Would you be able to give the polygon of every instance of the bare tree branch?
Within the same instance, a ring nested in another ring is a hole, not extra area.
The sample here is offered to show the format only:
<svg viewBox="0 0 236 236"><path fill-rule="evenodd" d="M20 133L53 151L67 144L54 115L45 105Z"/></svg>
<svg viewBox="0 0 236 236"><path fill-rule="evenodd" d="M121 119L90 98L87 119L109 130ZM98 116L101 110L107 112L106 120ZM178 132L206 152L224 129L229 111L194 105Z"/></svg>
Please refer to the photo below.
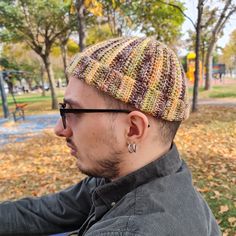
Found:
<svg viewBox="0 0 236 236"><path fill-rule="evenodd" d="M218 30L217 33L221 32L223 28L225 25L225 24L231 16L233 14L236 12L236 7L232 8L232 9L227 15L224 20L225 21L222 21L221 25L220 25Z"/></svg>
<svg viewBox="0 0 236 236"><path fill-rule="evenodd" d="M161 0L158 0L160 3L171 6L178 9L185 18L186 18L191 22L195 29L196 29L196 25L190 17L186 15L182 9L178 6L174 4L170 3L167 3Z"/></svg>
<svg viewBox="0 0 236 236"><path fill-rule="evenodd" d="M212 20L214 20L214 18L216 13L216 9L213 9L210 14L210 16L207 20L205 24L200 27L204 28L208 27Z"/></svg>

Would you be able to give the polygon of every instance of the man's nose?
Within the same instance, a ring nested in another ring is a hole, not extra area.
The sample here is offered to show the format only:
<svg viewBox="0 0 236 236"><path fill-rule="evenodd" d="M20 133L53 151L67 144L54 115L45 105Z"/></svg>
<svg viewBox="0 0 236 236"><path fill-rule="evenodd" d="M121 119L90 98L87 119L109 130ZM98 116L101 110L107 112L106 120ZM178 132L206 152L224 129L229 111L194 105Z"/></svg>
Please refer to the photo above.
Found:
<svg viewBox="0 0 236 236"><path fill-rule="evenodd" d="M72 129L71 131L70 127L67 126L66 129L64 129L61 117L60 119L58 119L56 124L54 128L54 132L57 136L64 137L71 137L72 135Z"/></svg>

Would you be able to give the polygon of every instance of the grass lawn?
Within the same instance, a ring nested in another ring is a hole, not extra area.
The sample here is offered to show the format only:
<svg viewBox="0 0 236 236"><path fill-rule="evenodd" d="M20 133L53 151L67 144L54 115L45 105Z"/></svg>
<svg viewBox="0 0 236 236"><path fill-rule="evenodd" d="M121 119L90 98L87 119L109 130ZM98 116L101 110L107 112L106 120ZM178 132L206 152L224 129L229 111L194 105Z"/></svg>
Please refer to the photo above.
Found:
<svg viewBox="0 0 236 236"><path fill-rule="evenodd" d="M16 102L20 104L24 103L28 104L27 105L25 109L26 115L30 115L44 113L49 113L58 112L56 111L51 109L51 96L50 92L46 92L46 96L42 96L41 93L32 93L17 95L15 95ZM15 109L15 105L13 99L11 95L8 95L7 99L9 108L9 112L13 112ZM64 94L64 89L60 89L62 90L57 90L57 94L58 102L61 102L63 98ZM3 117L3 112L1 108L0 113L0 117ZM0 101L0 105L2 109L2 101Z"/></svg>
<svg viewBox="0 0 236 236"><path fill-rule="evenodd" d="M198 113L191 114L190 119L183 123L178 133L175 141L183 158L188 164L192 171L194 186L200 191L207 201L218 221L224 236L235 236L236 232L236 190L235 186L236 180L235 170L236 162L236 150L235 146L236 140L236 108L228 107L218 107L202 106ZM65 144L65 140L61 138L55 137L51 130L24 142L6 145L3 149L0 149L0 163L1 167L0 176L0 201L11 199L17 199L26 196L38 196L60 190L70 185L78 182L84 176L77 170L75 158L71 157L68 149Z"/></svg>
<svg viewBox="0 0 236 236"><path fill-rule="evenodd" d="M211 90L209 91L205 91L203 87L200 87L199 90L199 98L201 99L218 98L236 98L236 81L235 79L235 83L229 84L225 84L213 85ZM191 97L193 93L193 88L189 88L189 93Z"/></svg>

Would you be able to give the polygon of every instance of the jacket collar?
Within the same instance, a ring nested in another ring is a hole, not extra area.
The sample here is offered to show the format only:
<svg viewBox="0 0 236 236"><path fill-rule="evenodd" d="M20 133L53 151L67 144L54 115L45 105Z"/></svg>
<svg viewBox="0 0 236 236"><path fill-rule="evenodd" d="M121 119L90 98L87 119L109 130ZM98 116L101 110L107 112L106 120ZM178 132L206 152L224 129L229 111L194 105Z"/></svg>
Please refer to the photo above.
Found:
<svg viewBox="0 0 236 236"><path fill-rule="evenodd" d="M178 171L181 166L182 162L179 156L179 154L175 144L173 144L168 152L161 157L141 168L133 172L126 176L120 178L112 182L106 180L105 184L96 188L93 196L93 200L95 207L95 212L97 207L100 209L99 212L108 210L117 202L128 193L135 189L139 186L146 183L151 181L153 179L162 177L173 174Z"/></svg>

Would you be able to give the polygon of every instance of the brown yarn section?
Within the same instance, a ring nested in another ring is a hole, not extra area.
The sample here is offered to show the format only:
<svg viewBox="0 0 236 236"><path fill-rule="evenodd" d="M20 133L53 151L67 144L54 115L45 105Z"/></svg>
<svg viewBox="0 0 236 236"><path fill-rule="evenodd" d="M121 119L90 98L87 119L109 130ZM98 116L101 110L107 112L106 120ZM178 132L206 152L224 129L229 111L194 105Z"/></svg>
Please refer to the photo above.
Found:
<svg viewBox="0 0 236 236"><path fill-rule="evenodd" d="M117 40L111 40L97 48L95 46L95 50L90 54L90 56L92 59L100 61L103 56L108 52L110 52L110 50L116 46L122 44L122 40L120 40L120 38L115 39ZM124 39L123 41L125 41Z"/></svg>
<svg viewBox="0 0 236 236"><path fill-rule="evenodd" d="M151 54L153 53L152 48L153 48L152 43L150 40L148 43L141 54L139 62L136 67L134 67L133 71L133 75L136 81L130 98L129 100L132 105L133 101L136 105L136 108L141 108L141 104L145 96L146 92L148 89L149 80L148 73L150 72L152 59L151 61Z"/></svg>
<svg viewBox="0 0 236 236"><path fill-rule="evenodd" d="M118 71L126 75L124 68L125 68L125 65L129 59L130 58L132 58L132 53L136 47L137 45L138 47L141 40L142 39L136 39L136 40L130 43L129 45L119 52L110 65L111 68L113 68Z"/></svg>
<svg viewBox="0 0 236 236"><path fill-rule="evenodd" d="M155 109L157 112L157 118L162 118L166 106L168 95L167 93L168 89L167 80L169 69L169 62L168 53L165 47L162 50L163 54L162 69L160 72L160 79L158 82L157 87L158 91L160 91L159 99L157 101Z"/></svg>

